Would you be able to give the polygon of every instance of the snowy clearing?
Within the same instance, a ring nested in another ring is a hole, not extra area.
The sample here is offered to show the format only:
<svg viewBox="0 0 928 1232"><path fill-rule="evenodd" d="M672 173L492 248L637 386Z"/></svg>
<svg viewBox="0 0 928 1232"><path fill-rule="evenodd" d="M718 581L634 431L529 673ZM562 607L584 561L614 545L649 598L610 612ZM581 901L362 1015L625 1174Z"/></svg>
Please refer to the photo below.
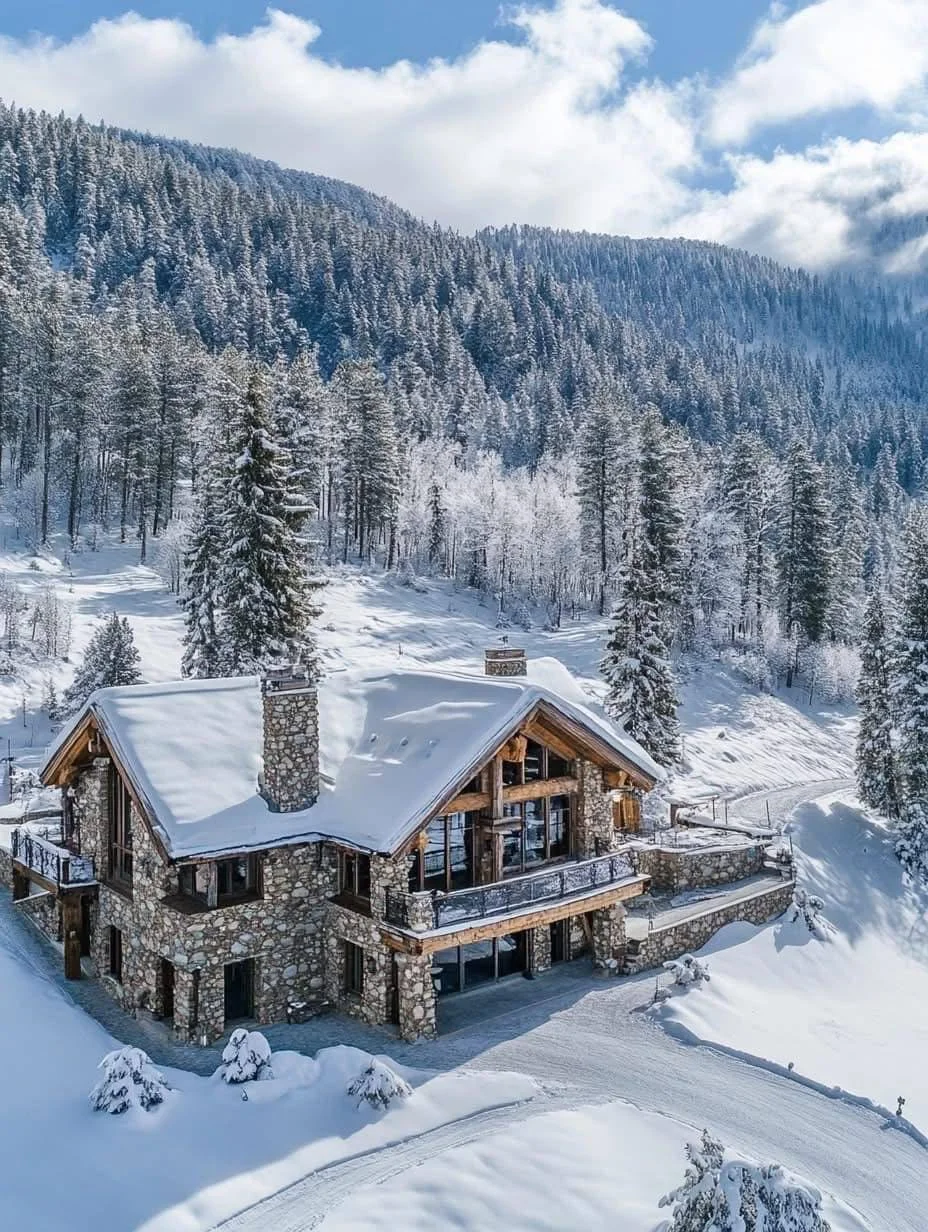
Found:
<svg viewBox="0 0 928 1232"><path fill-rule="evenodd" d="M668 1029L683 1028L698 1038L767 1059L827 1085L835 1085L895 1110L898 1095L906 1097L905 1116L924 1131L928 1131L928 1071L923 1064L928 1047L928 895L906 886L887 831L861 811L853 799L838 795L798 807L791 823L801 886L824 901L824 916L835 928L828 941L818 940L801 921L782 920L760 929L744 923L727 926L699 954L708 957L712 983L667 1003L658 1013Z"/></svg>

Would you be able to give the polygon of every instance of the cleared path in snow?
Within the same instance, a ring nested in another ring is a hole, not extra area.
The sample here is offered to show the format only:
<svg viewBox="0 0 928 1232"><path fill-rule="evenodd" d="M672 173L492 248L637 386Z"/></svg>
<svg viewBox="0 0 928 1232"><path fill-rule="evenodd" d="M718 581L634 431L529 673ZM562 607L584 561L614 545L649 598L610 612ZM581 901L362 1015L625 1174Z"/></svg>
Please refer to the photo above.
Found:
<svg viewBox="0 0 928 1232"><path fill-rule="evenodd" d="M925 1232L925 1208L928 1201L928 1152L876 1113L807 1088L751 1062L738 1060L707 1046L687 1045L671 1037L642 1012L650 999L652 980L644 976L616 984L583 983L552 998L459 1030L432 1043L392 1049L397 1058L423 1067L519 1070L537 1077L544 1093L530 1105L506 1109L452 1125L372 1155L348 1161L296 1184L222 1225L229 1232L299 1232L319 1226L328 1212L363 1187L379 1184L437 1155L549 1110L619 1099L692 1125L695 1132L707 1125L732 1144L763 1159L777 1160L856 1207L876 1232ZM798 805L846 788L847 779L831 780L756 793L738 802L742 816L766 816L767 803L776 822Z"/></svg>

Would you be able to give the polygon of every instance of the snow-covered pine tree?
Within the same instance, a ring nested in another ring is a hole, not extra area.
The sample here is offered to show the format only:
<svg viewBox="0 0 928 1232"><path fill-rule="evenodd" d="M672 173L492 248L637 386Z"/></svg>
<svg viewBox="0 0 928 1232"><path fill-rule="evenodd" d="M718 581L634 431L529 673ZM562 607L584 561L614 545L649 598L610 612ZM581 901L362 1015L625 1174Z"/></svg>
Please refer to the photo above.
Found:
<svg viewBox="0 0 928 1232"><path fill-rule="evenodd" d="M273 1077L271 1048L266 1038L262 1033L239 1028L233 1031L228 1042L223 1051L219 1073L223 1081L230 1084L238 1084L269 1079Z"/></svg>
<svg viewBox="0 0 928 1232"><path fill-rule="evenodd" d="M359 1108L364 1101L377 1110L386 1110L394 1099L405 1099L412 1095L412 1088L397 1072L382 1062L372 1057L369 1064L348 1086L347 1095L357 1097Z"/></svg>
<svg viewBox="0 0 928 1232"><path fill-rule="evenodd" d="M62 717L62 709L57 690L53 677L47 676L44 683L41 704L41 708L52 723L58 722Z"/></svg>
<svg viewBox="0 0 928 1232"><path fill-rule="evenodd" d="M630 528L626 556L619 574L619 595L601 668L608 686L606 708L660 765L669 766L679 761L681 749L677 715L678 701L659 596L661 582L655 552L647 540L641 522Z"/></svg>
<svg viewBox="0 0 928 1232"><path fill-rule="evenodd" d="M221 674L222 648L218 627L217 592L223 540L218 514L214 480L207 476L202 479L195 507L194 519L184 558L184 650L182 660L182 675L190 677L213 677Z"/></svg>
<svg viewBox="0 0 928 1232"><path fill-rule="evenodd" d="M781 585L781 607L783 626L788 637L794 640L795 652L787 671L787 686L791 685L801 644L818 642L825 631L831 597L834 556L832 536L833 522L822 470L805 444L797 439L790 448L784 473L780 515L780 540L778 562Z"/></svg>
<svg viewBox="0 0 928 1232"><path fill-rule="evenodd" d="M889 817L898 817L899 806L892 732L890 656L883 602L879 590L874 590L868 600L865 615L860 674L856 694L860 712L860 720L856 745L856 779L861 800L868 806Z"/></svg>
<svg viewBox="0 0 928 1232"><path fill-rule="evenodd" d="M134 685L140 682L139 656L128 620L113 612L92 636L86 649L83 661L64 697L65 706L71 714L81 708L93 692L101 688Z"/></svg>
<svg viewBox="0 0 928 1232"><path fill-rule="evenodd" d="M895 713L899 732L898 761L901 783L900 817L897 836L897 854L910 871L928 877L928 510L918 505L910 514L906 526L900 570L900 591L897 633L892 669Z"/></svg>
<svg viewBox="0 0 928 1232"><path fill-rule="evenodd" d="M725 1150L723 1144L704 1130L699 1145L687 1143L686 1154L689 1162L683 1185L660 1199L660 1206L673 1206L673 1218L660 1225L658 1232L830 1232L831 1226L821 1213L822 1196L818 1191L790 1176L778 1164L762 1165L736 1157Z"/></svg>
<svg viewBox="0 0 928 1232"><path fill-rule="evenodd" d="M123 1113L133 1106L148 1110L162 1103L166 1094L170 1089L162 1074L155 1068L149 1056L139 1048L127 1046L108 1053L102 1060L99 1067L104 1071L101 1080L92 1090L89 1099L94 1110L105 1111L114 1115Z"/></svg>
<svg viewBox="0 0 928 1232"><path fill-rule="evenodd" d="M307 550L297 528L310 510L304 498L291 484L289 456L277 438L268 408L262 370L253 364L243 410L233 429L228 473L222 477L222 507L218 518L224 547L215 591L222 611L221 633L223 673L231 675L251 673L270 661L288 658L311 663L314 657L309 624L314 614L307 565Z"/></svg>
<svg viewBox="0 0 928 1232"><path fill-rule="evenodd" d="M430 566L435 567L441 565L445 552L446 518L441 489L436 481L429 486L429 519L428 542L428 557Z"/></svg>
<svg viewBox="0 0 928 1232"><path fill-rule="evenodd" d="M622 531L622 501L630 430L624 402L617 392L613 397L606 389L599 389L583 414L576 440L578 497L580 502L583 551L595 571L600 615L605 613L607 596L618 560Z"/></svg>

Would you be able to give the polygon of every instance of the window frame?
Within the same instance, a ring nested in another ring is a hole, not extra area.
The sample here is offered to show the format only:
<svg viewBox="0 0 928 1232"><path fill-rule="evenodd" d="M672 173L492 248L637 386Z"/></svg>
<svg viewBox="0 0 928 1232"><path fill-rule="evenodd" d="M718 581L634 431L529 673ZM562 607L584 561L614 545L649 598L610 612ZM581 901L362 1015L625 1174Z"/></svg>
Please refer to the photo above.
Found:
<svg viewBox="0 0 928 1232"><path fill-rule="evenodd" d="M125 781L115 765L111 761L108 787L107 848L107 879L116 888L131 891L133 880L132 798Z"/></svg>
<svg viewBox="0 0 928 1232"><path fill-rule="evenodd" d="M344 977L343 984L346 995L359 998L363 996L364 986L365 952L364 948L344 938Z"/></svg>
<svg viewBox="0 0 928 1232"><path fill-rule="evenodd" d="M342 849L339 853L339 892L368 905L371 900L371 862L369 853L352 850Z"/></svg>
<svg viewBox="0 0 928 1232"><path fill-rule="evenodd" d="M108 975L119 984L123 984L123 966L124 952L122 931L117 926L110 924L108 928Z"/></svg>
<svg viewBox="0 0 928 1232"><path fill-rule="evenodd" d="M215 861L216 875L216 907L222 907L255 900L260 897L259 866L257 855L250 853L244 856L231 857ZM245 861L246 871L245 879L246 884L244 889L233 891L227 890L223 892L220 888L222 867L241 863Z"/></svg>

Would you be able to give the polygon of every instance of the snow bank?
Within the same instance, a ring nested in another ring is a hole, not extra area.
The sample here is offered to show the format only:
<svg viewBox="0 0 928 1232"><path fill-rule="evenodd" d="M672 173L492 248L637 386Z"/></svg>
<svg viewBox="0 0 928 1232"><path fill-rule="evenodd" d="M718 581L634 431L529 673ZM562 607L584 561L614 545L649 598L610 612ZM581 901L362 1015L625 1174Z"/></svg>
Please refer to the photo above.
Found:
<svg viewBox="0 0 928 1232"><path fill-rule="evenodd" d="M693 1037L774 1062L829 1087L838 1087L893 1110L899 1095L906 1097L906 1118L928 1132L928 1013L928 893L905 885L889 833L848 800L837 797L826 804L803 805L792 823L801 886L824 902L824 914L834 927L824 943L800 920L784 919L762 929L740 924L723 929L701 953L712 955L712 981L697 997L673 998L658 1012L661 1020Z"/></svg>

